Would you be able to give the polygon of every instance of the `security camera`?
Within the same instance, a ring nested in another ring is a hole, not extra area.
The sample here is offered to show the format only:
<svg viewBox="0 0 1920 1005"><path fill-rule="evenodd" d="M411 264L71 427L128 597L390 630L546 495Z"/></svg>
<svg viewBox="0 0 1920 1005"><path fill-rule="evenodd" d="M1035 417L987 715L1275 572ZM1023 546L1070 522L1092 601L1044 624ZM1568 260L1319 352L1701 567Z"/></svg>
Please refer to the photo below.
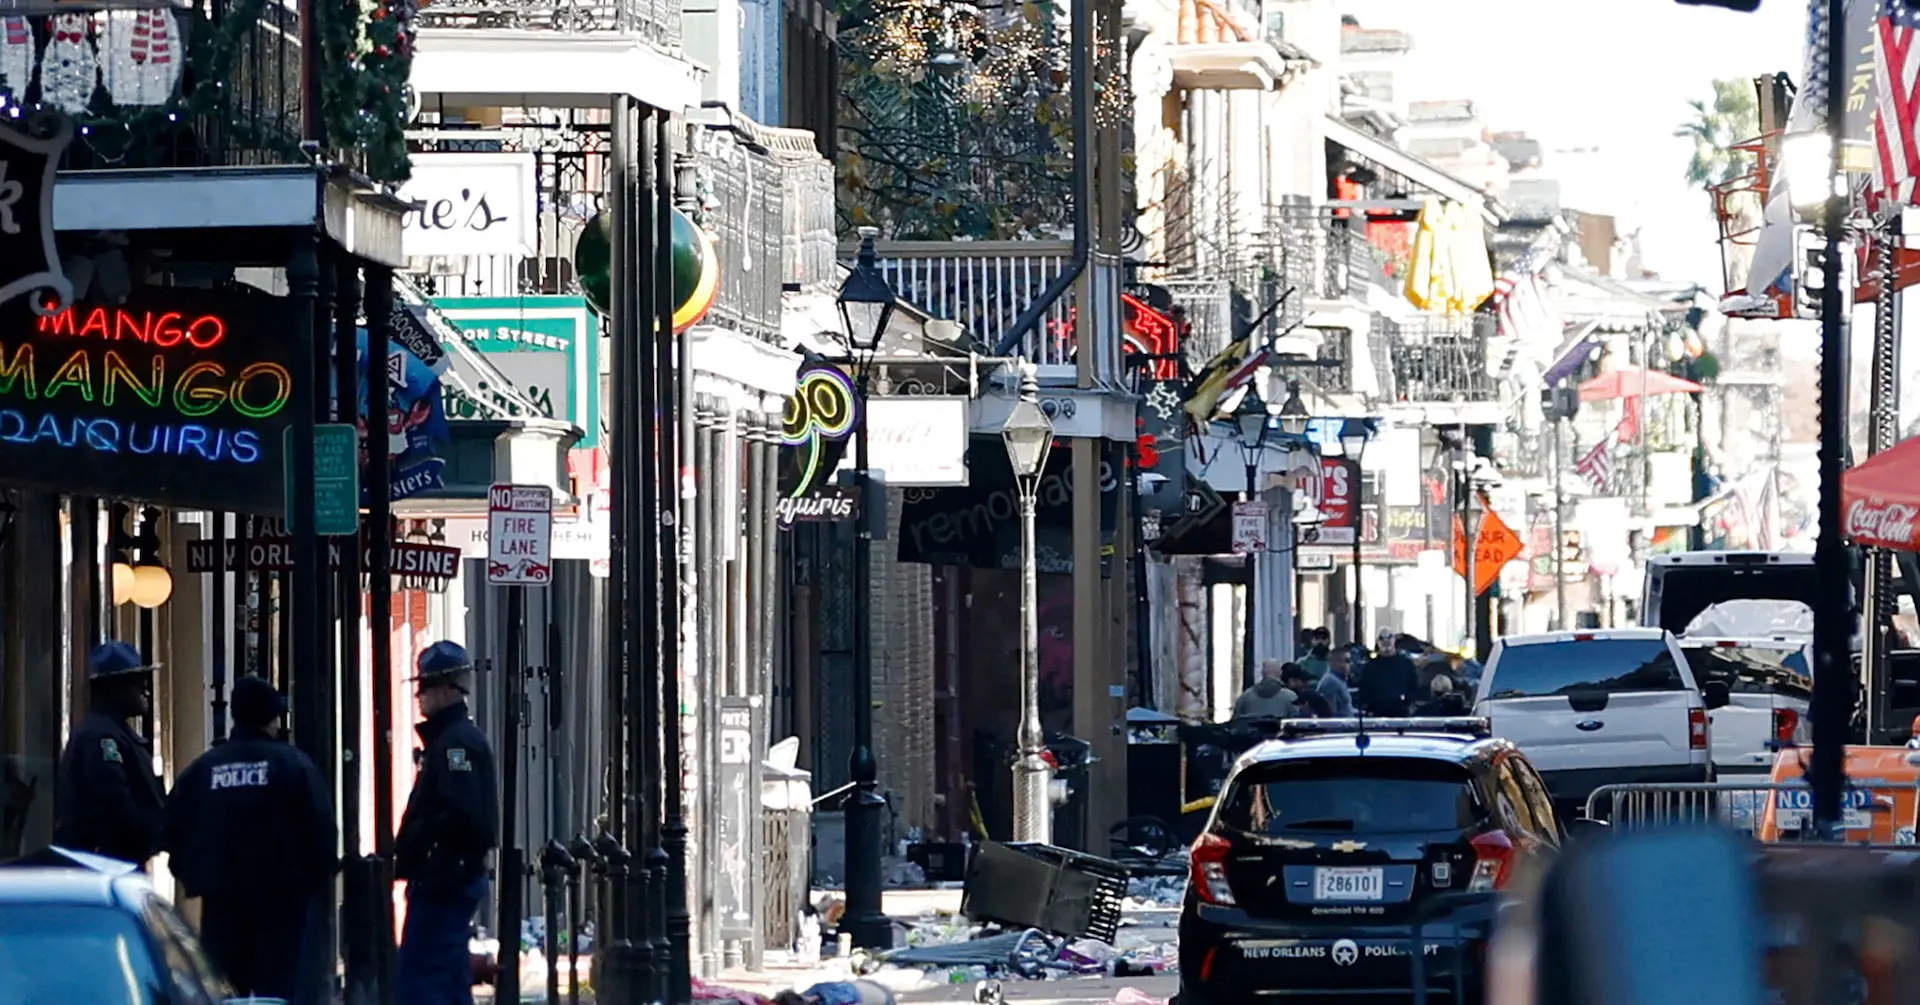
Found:
<svg viewBox="0 0 1920 1005"><path fill-rule="evenodd" d="M1167 476L1154 472L1149 471L1139 473L1138 477L1140 484L1139 488L1142 495L1149 495L1155 493L1162 485L1170 480Z"/></svg>
<svg viewBox="0 0 1920 1005"><path fill-rule="evenodd" d="M309 139L300 141L299 146L300 151L312 162L319 162L322 150L322 146L318 141Z"/></svg>

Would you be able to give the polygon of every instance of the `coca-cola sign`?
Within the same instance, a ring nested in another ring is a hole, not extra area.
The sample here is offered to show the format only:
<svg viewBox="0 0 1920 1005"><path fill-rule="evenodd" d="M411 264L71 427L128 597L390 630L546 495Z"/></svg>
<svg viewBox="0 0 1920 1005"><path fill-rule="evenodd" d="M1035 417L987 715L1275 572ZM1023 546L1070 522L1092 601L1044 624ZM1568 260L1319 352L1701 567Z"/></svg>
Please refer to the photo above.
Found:
<svg viewBox="0 0 1920 1005"><path fill-rule="evenodd" d="M1904 548L1915 544L1915 524L1920 518L1920 507L1901 503L1886 503L1870 500L1855 500L1847 508L1845 516L1845 536L1860 542Z"/></svg>

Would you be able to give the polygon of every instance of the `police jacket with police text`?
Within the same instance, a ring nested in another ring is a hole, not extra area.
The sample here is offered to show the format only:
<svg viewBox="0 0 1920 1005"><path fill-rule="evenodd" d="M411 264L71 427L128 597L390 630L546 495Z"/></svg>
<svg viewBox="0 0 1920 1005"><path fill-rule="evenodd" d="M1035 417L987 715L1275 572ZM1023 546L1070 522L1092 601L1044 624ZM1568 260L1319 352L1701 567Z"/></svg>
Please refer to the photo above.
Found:
<svg viewBox="0 0 1920 1005"><path fill-rule="evenodd" d="M150 747L121 719L99 710L89 712L74 729L62 755L57 780L55 844L136 863L146 862L161 850L164 794L161 781L154 773Z"/></svg>
<svg viewBox="0 0 1920 1005"><path fill-rule="evenodd" d="M487 853L498 844L499 816L495 765L492 747L469 715L467 704L462 702L440 710L416 728L425 745L416 782L408 800L395 843L395 876L417 885L460 886L485 873Z"/></svg>
<svg viewBox="0 0 1920 1005"><path fill-rule="evenodd" d="M177 778L166 812L165 842L170 870L192 896L304 896L319 891L335 870L336 821L330 791L313 761L301 750L258 729L236 725L230 738L199 757Z"/></svg>

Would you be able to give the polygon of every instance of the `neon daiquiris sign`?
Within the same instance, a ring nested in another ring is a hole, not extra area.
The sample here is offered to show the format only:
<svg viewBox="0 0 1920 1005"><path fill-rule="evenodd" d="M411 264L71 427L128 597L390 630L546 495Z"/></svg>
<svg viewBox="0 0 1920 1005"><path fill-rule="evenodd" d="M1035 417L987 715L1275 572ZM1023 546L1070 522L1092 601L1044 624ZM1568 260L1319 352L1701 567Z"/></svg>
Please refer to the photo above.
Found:
<svg viewBox="0 0 1920 1005"><path fill-rule="evenodd" d="M280 505L280 454L295 387L284 301L248 291L141 288L119 307L78 306L45 318L10 312L0 323L0 480L185 505L200 501L215 508L272 511Z"/></svg>

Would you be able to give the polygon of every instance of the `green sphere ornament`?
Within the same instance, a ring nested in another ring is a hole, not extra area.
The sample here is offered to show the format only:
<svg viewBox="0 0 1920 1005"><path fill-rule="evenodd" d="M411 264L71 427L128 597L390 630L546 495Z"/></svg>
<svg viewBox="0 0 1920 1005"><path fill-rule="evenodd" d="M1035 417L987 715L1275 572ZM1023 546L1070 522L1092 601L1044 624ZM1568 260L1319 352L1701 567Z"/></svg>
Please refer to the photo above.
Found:
<svg viewBox="0 0 1920 1005"><path fill-rule="evenodd" d="M712 237L686 214L675 207L672 216L672 244L670 256L674 293L673 329L676 333L684 331L701 321L711 310L716 300L720 278L720 263Z"/></svg>
<svg viewBox="0 0 1920 1005"><path fill-rule="evenodd" d="M610 282L611 254L610 223L604 212L591 217L577 240L575 251L575 268L582 291L591 309L602 315L610 314Z"/></svg>

